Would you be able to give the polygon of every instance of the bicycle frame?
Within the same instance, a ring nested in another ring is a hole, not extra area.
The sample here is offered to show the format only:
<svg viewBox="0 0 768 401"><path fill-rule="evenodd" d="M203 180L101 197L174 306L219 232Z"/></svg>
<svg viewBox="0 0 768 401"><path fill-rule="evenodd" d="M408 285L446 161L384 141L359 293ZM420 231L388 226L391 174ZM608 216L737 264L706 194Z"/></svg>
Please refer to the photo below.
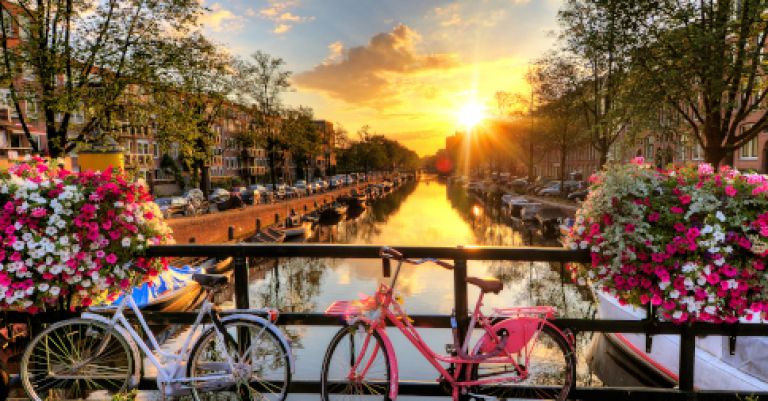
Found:
<svg viewBox="0 0 768 401"><path fill-rule="evenodd" d="M538 338L538 334L542 329L545 322L542 318L529 345L520 352L524 358L524 362L519 364L515 355L505 352L498 355L483 359L470 359L468 349L475 327L479 324L485 334L492 338L498 338L494 332L491 324L492 318L485 316L481 311L483 294L481 293L470 320L466 335L461 347L456 356L440 354L428 346L411 322L405 312L397 302L393 302L391 288L381 284L378 294L384 295L380 306L381 316L378 322L371 322L373 328L379 328L383 330L388 322L400 331L425 358L451 385L462 387L466 386L481 385L512 381L508 379L463 380L459 377L464 371L460 368L464 365L471 365L479 362L488 363L507 363L513 365L519 374L517 381L521 381L527 378L527 371L521 366L527 366L530 360L530 355L528 351L534 348ZM440 363L447 363L460 367L451 372Z"/></svg>
<svg viewBox="0 0 768 401"><path fill-rule="evenodd" d="M211 294L207 295L200 308L197 316L179 351L174 353L166 352L161 349L159 343L146 322L140 309L128 293L116 307L95 307L82 314L82 318L96 320L106 324L112 329L118 328L129 335L131 340L157 369L157 375L158 389L163 385L222 380L228 378L230 375L211 375L193 378L186 377L186 362L191 351L192 341L196 332L203 330L202 320L205 315L209 315L214 325L220 327L216 332L220 340L228 341L221 329L221 323L213 309L213 304L210 300ZM142 339L140 333L136 331L124 314L126 306L135 314L142 330L149 339L149 344ZM234 363L228 352L223 352L227 359L227 363L233 367ZM95 312L111 312L114 311L113 315L109 318ZM108 333L100 347L106 345L106 340L113 333ZM141 355L133 355L140 360ZM118 335L122 335L118 329Z"/></svg>
<svg viewBox="0 0 768 401"><path fill-rule="evenodd" d="M377 352L392 352L394 372L393 377L395 382L390 389L390 397L397 397L397 361L386 332L387 322L396 327L451 386L455 397L459 388L480 385L488 385L523 381L529 376L526 367L530 365L530 357L538 342L539 335L545 326L552 327L572 344L570 337L542 317L536 315L536 308L514 308L507 310L514 313L515 310L524 312L514 315L485 316L481 310L484 293L480 293L469 322L466 335L455 355L438 354L428 346L411 322L406 313L394 298L394 289L402 264L400 260L390 285L380 284L374 296L363 300L361 306L354 306L347 301L338 301L329 307L327 314L343 314L349 323L358 319L370 325L370 330L363 345L358 358L350 369L351 377L364 362L361 376L365 375ZM512 365L517 372L517 377L495 378L471 380L471 371L462 368L479 363L503 363ZM373 331L378 331L385 343L385 350L376 349L372 351L371 361L363 362L363 358L370 343L369 339ZM506 338L515 340L508 347L506 340L499 340L497 327L519 329L512 332L520 332L524 334ZM470 354L469 349L470 340L477 325L482 328L484 335ZM494 350L487 355L478 355L480 343L486 338L493 342ZM447 363L451 366L447 369L440 363ZM455 334L455 319L452 319L452 324Z"/></svg>

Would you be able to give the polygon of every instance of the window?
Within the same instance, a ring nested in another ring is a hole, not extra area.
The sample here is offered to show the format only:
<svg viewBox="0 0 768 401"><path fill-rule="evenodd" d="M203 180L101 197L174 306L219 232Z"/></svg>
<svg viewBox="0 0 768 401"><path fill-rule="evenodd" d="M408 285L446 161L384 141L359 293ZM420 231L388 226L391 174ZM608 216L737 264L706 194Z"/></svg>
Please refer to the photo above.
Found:
<svg viewBox="0 0 768 401"><path fill-rule="evenodd" d="M146 141L138 141L137 144L137 154L142 154L147 155L145 154L150 154L150 147L148 142Z"/></svg>
<svg viewBox="0 0 768 401"><path fill-rule="evenodd" d="M697 145L692 146L691 153L691 160L702 160L703 158L703 149L700 144L695 144Z"/></svg>
<svg viewBox="0 0 768 401"><path fill-rule="evenodd" d="M652 159L654 156L654 140L653 136L648 136L645 140L645 159L648 160Z"/></svg>
<svg viewBox="0 0 768 401"><path fill-rule="evenodd" d="M756 137L751 140L742 146L740 152L740 159L757 159L758 155L758 137Z"/></svg>
<svg viewBox="0 0 768 401"><path fill-rule="evenodd" d="M159 144L155 142L154 144L153 142L153 152L154 158L159 158L160 154L159 149Z"/></svg>

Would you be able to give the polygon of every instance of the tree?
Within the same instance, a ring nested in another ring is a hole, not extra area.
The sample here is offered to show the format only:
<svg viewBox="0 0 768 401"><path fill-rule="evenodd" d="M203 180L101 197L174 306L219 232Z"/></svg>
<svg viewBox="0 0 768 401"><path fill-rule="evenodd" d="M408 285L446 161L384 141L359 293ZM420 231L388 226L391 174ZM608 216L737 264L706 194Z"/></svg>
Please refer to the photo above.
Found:
<svg viewBox="0 0 768 401"><path fill-rule="evenodd" d="M306 180L310 180L310 173L309 168L312 161L319 155L322 150L322 139L318 130L313 121L313 112L311 108L305 107L301 107L294 109L289 109L284 112L282 132L288 149L291 153L297 166L302 166L303 175Z"/></svg>
<svg viewBox="0 0 768 401"><path fill-rule="evenodd" d="M200 173L200 189L207 195L210 190L209 164L221 133L214 130L215 122L225 116L225 106L231 103L227 97L234 91L235 83L229 57L201 35L186 38L179 38L175 43L164 46L165 62L166 68L158 71L152 99L147 105L155 119L157 126L157 141L166 148L172 144L178 144L185 159L190 160L193 171Z"/></svg>
<svg viewBox="0 0 768 401"><path fill-rule="evenodd" d="M100 125L109 125L115 113L121 109L121 98L130 86L141 83L160 65L161 49L167 40L184 35L195 25L198 16L203 10L199 2L191 0L109 0L94 2L70 0L20 0L13 3L0 1L0 10L5 18L0 18L0 44L2 48L2 81L9 86L12 100L26 137L31 140L28 116L23 113L22 103L39 102L46 129L51 157L59 157L82 141ZM83 112L86 118L82 124L74 122L74 116ZM20 41L12 37L14 31L19 31ZM22 74L29 79L19 79ZM68 135L75 129L75 136Z"/></svg>
<svg viewBox="0 0 768 401"><path fill-rule="evenodd" d="M281 99L282 94L290 89L289 79L292 73L286 70L286 64L283 59L273 57L266 53L258 51L246 60L240 60L237 64L239 86L238 95L242 103L253 106L251 116L254 135L259 135L263 138L253 139L262 142L267 153L272 186L277 184L276 175L277 164L284 160L286 146L280 122L282 108Z"/></svg>
<svg viewBox="0 0 768 401"><path fill-rule="evenodd" d="M591 144L598 153L600 166L605 165L610 148L630 124L630 119L634 114L629 106L630 100L625 96L626 69L630 59L630 54L636 43L636 17L643 14L643 2L625 2L610 0L568 0L559 13L559 19L563 29L561 35L566 51L575 56L585 72L580 89L581 95L578 101L583 108L586 127L589 131Z"/></svg>
<svg viewBox="0 0 768 401"><path fill-rule="evenodd" d="M763 0L702 0L696 1L642 0L646 11L635 19L638 44L632 58L633 73L638 74L646 83L646 90L660 102L664 102L674 109L688 125L695 139L703 148L706 161L716 165L724 162L728 155L747 143L768 127L768 113L757 114L766 106L768 87L764 80L766 41L768 37L768 16ZM631 0L619 0L622 5Z"/></svg>
<svg viewBox="0 0 768 401"><path fill-rule="evenodd" d="M581 72L577 64L560 54L551 54L537 61L534 69L529 73L527 78L539 102L539 107L537 112L543 133L542 139L552 146L558 149L560 158L560 177L562 193L565 194L564 185L567 169L568 153L583 140L583 134L584 130L579 115L580 110L578 101Z"/></svg>

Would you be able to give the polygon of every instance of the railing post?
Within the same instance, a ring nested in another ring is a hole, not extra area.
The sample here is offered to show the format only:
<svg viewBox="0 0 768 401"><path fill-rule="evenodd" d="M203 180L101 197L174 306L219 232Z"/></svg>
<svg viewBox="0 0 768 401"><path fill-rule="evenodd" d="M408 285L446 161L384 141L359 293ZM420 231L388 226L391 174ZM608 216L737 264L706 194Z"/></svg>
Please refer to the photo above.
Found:
<svg viewBox="0 0 768 401"><path fill-rule="evenodd" d="M391 266L390 259L388 258L383 258L382 261L382 271L383 277L388 278L391 276Z"/></svg>
<svg viewBox="0 0 768 401"><path fill-rule="evenodd" d="M234 237L235 227L233 226L229 226L228 229L227 237L229 241L233 241L235 236Z"/></svg>
<svg viewBox="0 0 768 401"><path fill-rule="evenodd" d="M458 338L460 343L459 346L463 346L462 343L465 337L469 318L468 304L467 285L466 281L467 273L467 261L464 259L456 259L454 262L453 276L454 280L454 308L458 326Z"/></svg>
<svg viewBox="0 0 768 401"><path fill-rule="evenodd" d="M234 267L234 281L235 299L236 309L249 309L250 307L248 288L248 259L242 256L238 256L233 259Z"/></svg>
<svg viewBox="0 0 768 401"><path fill-rule="evenodd" d="M682 329L680 343L679 370L679 390L686 392L692 392L694 389L694 377L695 355L695 335L691 332L687 326L683 326Z"/></svg>

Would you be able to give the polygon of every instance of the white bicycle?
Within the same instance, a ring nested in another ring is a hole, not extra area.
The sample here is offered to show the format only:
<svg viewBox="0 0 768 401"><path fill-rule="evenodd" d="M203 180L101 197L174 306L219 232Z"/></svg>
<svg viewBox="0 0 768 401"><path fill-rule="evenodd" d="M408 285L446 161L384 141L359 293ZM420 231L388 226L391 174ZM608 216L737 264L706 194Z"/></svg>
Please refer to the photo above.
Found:
<svg viewBox="0 0 768 401"><path fill-rule="evenodd" d="M141 376L143 355L157 368L157 385L163 396L191 395L197 401L203 394L218 399L233 399L282 401L286 397L294 364L288 340L274 324L278 313L273 310L238 310L222 319L212 301L213 292L228 285L227 276L195 274L192 278L208 292L193 325L178 351L171 353L161 350L156 338L152 333L132 297L127 294L117 306L92 308L79 317L58 322L46 328L30 342L22 357L20 369L22 385L32 400L86 399L110 399L113 394L136 387ZM134 312L142 331L149 340L148 345L123 314L126 305ZM111 317L100 314L107 311L114 312ZM266 313L269 319L258 316L257 312ZM206 315L211 323L202 323Z"/></svg>

